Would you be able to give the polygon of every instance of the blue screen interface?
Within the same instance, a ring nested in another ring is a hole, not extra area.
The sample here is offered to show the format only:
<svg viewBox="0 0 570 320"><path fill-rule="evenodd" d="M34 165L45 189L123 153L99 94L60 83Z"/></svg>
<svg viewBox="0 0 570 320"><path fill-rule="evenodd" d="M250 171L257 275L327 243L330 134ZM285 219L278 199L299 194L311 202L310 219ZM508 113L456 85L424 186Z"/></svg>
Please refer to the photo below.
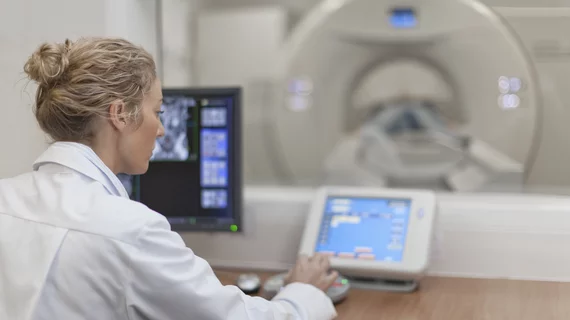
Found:
<svg viewBox="0 0 570 320"><path fill-rule="evenodd" d="M396 8L391 11L390 16L390 22L391 26L398 29L403 28L412 28L416 27L418 22L417 17L415 11L411 8Z"/></svg>
<svg viewBox="0 0 570 320"><path fill-rule="evenodd" d="M329 197L326 201L324 214L322 219L316 246L316 252L330 256L345 259L352 259L401 262L403 258L411 206L411 199L358 198L350 197Z"/></svg>

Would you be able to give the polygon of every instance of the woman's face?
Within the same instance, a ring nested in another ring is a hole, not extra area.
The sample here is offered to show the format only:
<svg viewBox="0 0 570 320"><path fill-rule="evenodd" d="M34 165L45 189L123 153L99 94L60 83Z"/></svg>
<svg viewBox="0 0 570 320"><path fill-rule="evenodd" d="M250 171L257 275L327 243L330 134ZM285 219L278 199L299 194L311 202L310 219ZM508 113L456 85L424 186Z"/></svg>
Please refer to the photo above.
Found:
<svg viewBox="0 0 570 320"><path fill-rule="evenodd" d="M162 90L160 80L155 80L150 91L146 94L142 103L140 118L139 122L133 125L133 129L123 137L120 150L122 161L125 168L125 173L132 175L137 175L144 174L148 169L150 159L152 155L155 144L156 138L164 135L164 128L159 117L162 105Z"/></svg>

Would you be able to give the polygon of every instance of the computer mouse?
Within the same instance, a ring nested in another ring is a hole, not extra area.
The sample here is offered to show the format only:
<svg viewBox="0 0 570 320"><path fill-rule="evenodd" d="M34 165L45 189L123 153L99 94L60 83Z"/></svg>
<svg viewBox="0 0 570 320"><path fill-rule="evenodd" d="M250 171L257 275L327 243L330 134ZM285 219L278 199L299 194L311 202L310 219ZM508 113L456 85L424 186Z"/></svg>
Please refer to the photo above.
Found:
<svg viewBox="0 0 570 320"><path fill-rule="evenodd" d="M247 273L249 274L241 274L238 278L236 283L237 287L241 290L246 294L250 294L257 293L259 290L261 286L261 280L258 275L251 273Z"/></svg>

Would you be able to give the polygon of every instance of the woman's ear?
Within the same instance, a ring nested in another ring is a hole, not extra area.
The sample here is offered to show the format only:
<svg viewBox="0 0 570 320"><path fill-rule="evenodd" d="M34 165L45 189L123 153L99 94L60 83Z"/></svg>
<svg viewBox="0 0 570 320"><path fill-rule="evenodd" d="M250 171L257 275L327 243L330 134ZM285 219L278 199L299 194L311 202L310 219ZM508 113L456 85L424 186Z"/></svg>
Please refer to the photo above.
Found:
<svg viewBox="0 0 570 320"><path fill-rule="evenodd" d="M110 104L109 111L109 119L114 128L118 130L118 131L122 131L126 129L128 125L128 115L126 109L125 103L121 100L117 100Z"/></svg>

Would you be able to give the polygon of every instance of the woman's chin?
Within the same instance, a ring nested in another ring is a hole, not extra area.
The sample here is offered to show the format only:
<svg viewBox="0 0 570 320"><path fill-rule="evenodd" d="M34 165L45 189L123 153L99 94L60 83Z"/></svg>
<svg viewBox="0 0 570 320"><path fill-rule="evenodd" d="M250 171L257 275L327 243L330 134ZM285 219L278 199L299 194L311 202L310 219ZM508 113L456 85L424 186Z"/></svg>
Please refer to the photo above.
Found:
<svg viewBox="0 0 570 320"><path fill-rule="evenodd" d="M148 170L149 166L149 162L147 161L146 163L136 167L137 168L131 168L127 174L132 175L140 175L145 174Z"/></svg>

